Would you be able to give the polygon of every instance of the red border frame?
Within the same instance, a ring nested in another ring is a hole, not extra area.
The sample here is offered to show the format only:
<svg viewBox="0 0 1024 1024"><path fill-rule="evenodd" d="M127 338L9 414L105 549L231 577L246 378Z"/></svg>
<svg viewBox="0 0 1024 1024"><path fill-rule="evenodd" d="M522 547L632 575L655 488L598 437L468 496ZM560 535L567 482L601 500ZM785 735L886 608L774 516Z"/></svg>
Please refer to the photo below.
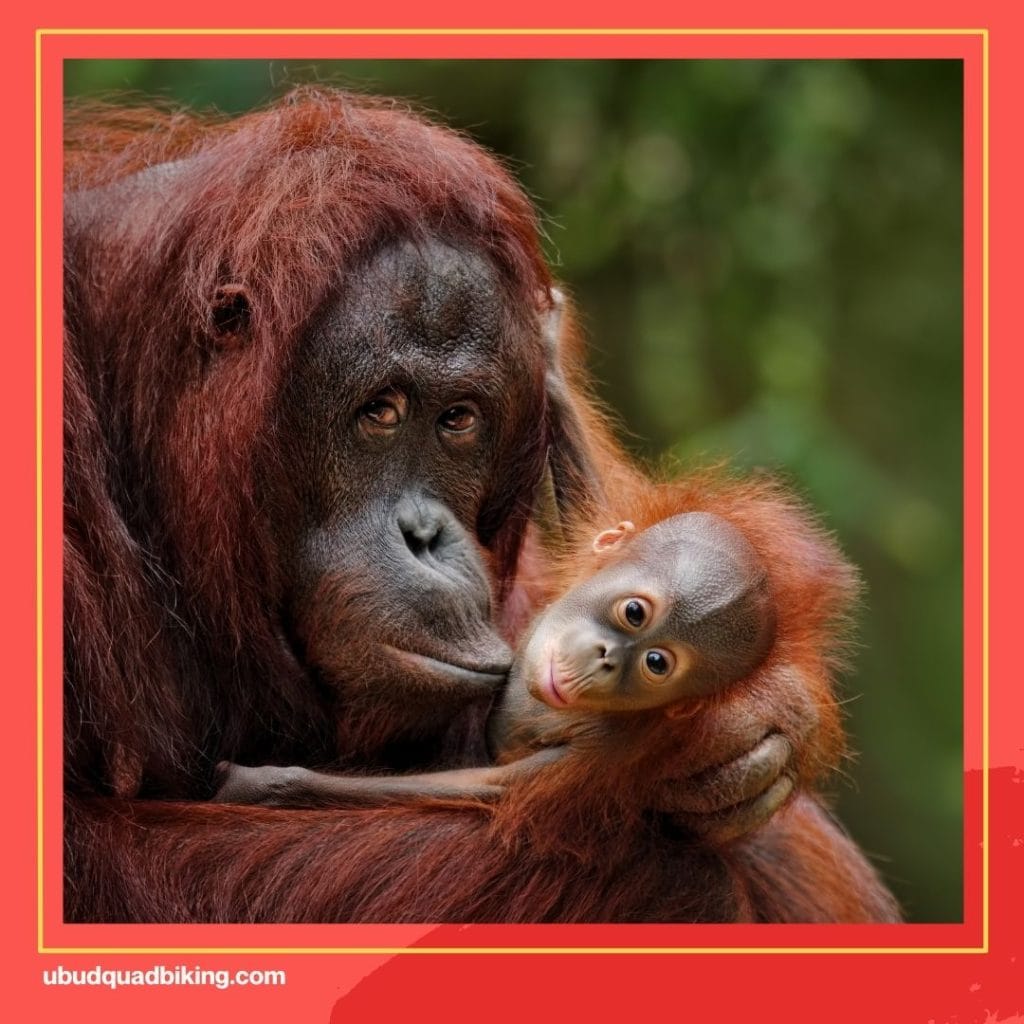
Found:
<svg viewBox="0 0 1024 1024"><path fill-rule="evenodd" d="M708 56L796 58L821 55L850 56L955 57L963 60L965 84L965 152L971 168L966 177L965 221L970 231L965 332L965 450L973 456L966 467L965 510L975 530L966 534L979 542L980 498L981 351L982 347L980 251L982 82L985 37L979 31L972 35L870 36L650 36L626 38L555 36L438 37L408 36L121 36L43 35L42 46L44 317L52 318L44 329L44 453L44 488L51 496L60 492L60 391L61 339L58 323L61 284L60 239L60 137L63 59L82 56L150 58L190 55L298 59L376 55L394 49L400 56L463 57L485 54L496 57L561 56ZM44 698L44 919L44 948L172 947L182 949L221 947L272 949L326 947L333 949L400 948L411 944L467 949L518 947L833 947L984 947L982 861L979 855L983 812L981 780L965 780L964 924L842 928L645 926L628 929L595 926L493 927L414 929L364 925L266 926L254 942L251 927L64 926L60 920L61 882L59 831L61 818L61 718L59 701ZM57 695L61 689L60 602L46 597L61 592L60 506L53 500L44 503L44 623L45 695ZM965 671L965 763L981 764L981 701L980 622L975 614L965 622L969 653ZM981 564L980 546L966 560L973 566ZM976 591L964 602L967 608L978 608Z"/></svg>
<svg viewBox="0 0 1024 1024"><path fill-rule="evenodd" d="M160 1012L146 989L121 990L112 1002L101 989L47 989L54 1011L104 1002L103 1019L115 1020L116 1005L143 1007L152 1019L170 1019L211 998L232 1005L228 1015L271 1020L286 1005L326 1008L341 988L348 993L335 1007L337 1020L364 1008L377 1013L425 1008L423 996L457 986L487 1000L488 1015L500 1018L535 1007L539 984L555 985L543 1004L550 1010L623 1012L645 1005L649 991L667 990L681 1010L735 1008L735 1019L765 1018L765 1007L778 1006L780 1019L797 1020L793 992L830 1000L808 1019L909 1019L932 1007L922 1018L1000 1020L1019 1012L1018 926L1010 914L1013 869L1019 866L1013 809L1019 819L1021 749L1007 683L994 673L991 700L999 705L988 741L988 692L979 692L990 655L984 634L988 612L988 325L987 176L984 58L990 34L879 35L868 30L856 35L429 36L42 36L43 149L59 152L59 60L66 56L338 57L513 56L939 56L965 59L965 837L965 922L961 925L908 925L891 927L663 926L517 929L516 944L702 947L783 945L771 955L743 956L743 984L736 985L736 957L700 953L700 978L693 978L693 958L616 956L614 970L593 972L593 956L521 957L462 955L396 956L372 978L364 977L387 958L384 953L333 957L272 954L149 954L145 963L203 962L288 968L289 989L234 989L229 997L200 989L160 989ZM366 947L508 945L508 928L383 929L380 941L363 926L230 928L222 927L65 926L59 922L59 850L48 846L45 866L47 947L69 953L31 955L30 928L17 927L17 949L35 965L140 965L138 954L98 953L99 948L346 946ZM59 376L45 371L60 364L57 308L48 301L44 313L44 496L59 493ZM59 601L48 602L45 611L47 712L44 724L47 777L59 780L59 659L50 639L60 636ZM60 594L60 505L48 500L44 506L44 594ZM43 206L43 279L47 296L59 296L59 208L49 201ZM992 928L988 929L979 896L985 863L980 833L991 811ZM1011 105L1009 86L1021 76L1007 62L993 79L992 115ZM59 785L48 785L44 824L51 837L59 827ZM1006 348L1000 348L1000 375L990 383L993 400L1011 385ZM60 169L55 159L44 163L44 195L58 195ZM32 412L20 390L7 412L21 416L22 437ZM13 901L19 923L33 920L26 894L20 890ZM1019 218L1019 200L1001 192L1006 225ZM889 5L869 23L905 28ZM1014 575L998 561L993 567L993 594ZM823 945L847 948L830 956L789 949ZM26 624L24 594L7 620ZM993 254L1015 235L992 230ZM1001 149L1007 169L1019 165L1019 152ZM935 24L940 13L933 7L912 21ZM869 946L905 947L901 956L883 955ZM1012 24L1001 35L991 30L992 43L1014 40ZM1011 264L993 262L992 287ZM995 477L991 494L1016 495ZM900 986L882 996L867 981ZM11 809L31 811L19 790ZM29 516L11 514L12 526L24 529ZM28 568L24 550L12 553L12 562ZM1004 534L993 517L992 538L1001 544ZM69 952L85 946L98 950L84 958ZM26 283L24 265L7 278ZM349 929L362 933L356 941L338 939ZM38 970L24 980L38 993ZM825 21L816 11L805 24Z"/></svg>

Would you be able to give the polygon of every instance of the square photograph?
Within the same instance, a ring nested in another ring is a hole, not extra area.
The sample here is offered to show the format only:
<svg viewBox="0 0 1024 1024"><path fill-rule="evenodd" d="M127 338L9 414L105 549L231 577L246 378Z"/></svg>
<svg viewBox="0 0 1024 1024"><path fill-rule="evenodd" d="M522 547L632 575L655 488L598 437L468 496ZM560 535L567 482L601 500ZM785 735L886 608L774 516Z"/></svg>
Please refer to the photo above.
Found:
<svg viewBox="0 0 1024 1024"><path fill-rule="evenodd" d="M65 60L63 445L64 919L68 924L746 924L957 923L964 920L964 62L955 59L137 60Z"/></svg>

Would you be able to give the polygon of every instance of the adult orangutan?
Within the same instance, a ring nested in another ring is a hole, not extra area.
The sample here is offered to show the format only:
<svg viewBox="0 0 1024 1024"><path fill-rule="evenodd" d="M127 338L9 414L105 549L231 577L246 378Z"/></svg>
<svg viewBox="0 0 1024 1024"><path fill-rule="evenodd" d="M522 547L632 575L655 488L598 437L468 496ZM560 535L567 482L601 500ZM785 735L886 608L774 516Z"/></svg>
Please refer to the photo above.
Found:
<svg viewBox="0 0 1024 1024"><path fill-rule="evenodd" d="M618 453L576 389L549 394L542 326L552 299L530 204L496 162L467 140L386 103L324 90L301 90L264 112L229 121L134 110L80 110L69 115L65 223L65 628L66 916L75 921L362 920L484 912L471 891L454 909L439 889L411 900L399 857L390 876L379 875L381 851L420 848L456 869L489 854L479 817L443 809L320 813L203 804L217 761L400 770L465 766L483 758L482 719L509 665L509 651L494 624L523 620L523 590L515 579L538 485L549 457L562 505L584 500L586 464L611 480L619 471ZM767 794L794 753L818 748L818 710L798 676L735 705L682 761L674 808L688 814L673 857L627 879L620 864L585 906L589 918L728 919L739 900L724 859L696 836L719 840L760 820L774 807ZM816 878L816 865L850 845L817 811L795 808L807 820L773 898L795 904ZM578 912L523 891L515 902L519 918L568 919ZM586 437L560 416L566 401L578 415Z"/></svg>
<svg viewBox="0 0 1024 1024"><path fill-rule="evenodd" d="M695 472L680 481L652 483L622 464L602 492L562 512L560 549L547 567L547 599L518 645L507 683L487 719L488 746L496 765L402 774L327 773L299 767L221 765L217 802L272 807L410 807L451 802L488 825L476 831L477 855L452 862L425 856L425 850L446 845L427 838L406 858L387 850L388 906L362 896L370 880L349 886L348 918L419 914L432 920L515 920L709 916L714 920L843 921L897 920L895 902L854 846L831 833L813 797L822 775L837 761L843 738L832 683L834 663L858 580L837 547L795 497L767 478L735 480L720 472ZM741 707L794 688L818 710L816 734L760 801L783 803L795 785L798 799L762 831L739 837L716 855L678 844L677 780L688 761L729 730ZM670 881L655 888L649 866L667 863L689 880L683 893ZM552 374L547 393L556 405L567 391ZM562 407L563 422L584 436L570 406ZM568 483L555 463L554 487Z"/></svg>

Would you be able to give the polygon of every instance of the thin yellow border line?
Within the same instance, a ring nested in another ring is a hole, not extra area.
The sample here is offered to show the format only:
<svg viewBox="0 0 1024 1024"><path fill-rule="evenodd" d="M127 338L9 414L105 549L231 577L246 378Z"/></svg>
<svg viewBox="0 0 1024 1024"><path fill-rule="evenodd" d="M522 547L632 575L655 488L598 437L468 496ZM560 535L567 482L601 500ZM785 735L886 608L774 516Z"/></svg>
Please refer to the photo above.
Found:
<svg viewBox="0 0 1024 1024"><path fill-rule="evenodd" d="M83 953L116 954L134 953L147 954L217 954L234 955L243 954L300 955L323 954L390 955L407 953L421 955L485 953L490 954L644 954L707 954L711 955L764 953L769 954L890 954L899 953L922 954L982 954L988 951L981 947L853 947L849 948L813 947L595 947L588 946L569 947L413 947L318 947L308 948L286 947L278 948L256 947L47 947L39 952L58 954L79 954Z"/></svg>
<svg viewBox="0 0 1024 1024"><path fill-rule="evenodd" d="M40 946L43 938L43 862L44 852L43 807L43 677L44 634L43 625L43 505L42 382L43 378L42 349L43 327L42 264L42 102L41 33L37 32L35 39L35 101L36 107L35 130L35 230L36 342L35 365L36 499L36 620L37 688L36 758L37 764L37 924Z"/></svg>
<svg viewBox="0 0 1024 1024"><path fill-rule="evenodd" d="M164 953L308 955L349 953L370 955L487 953L516 954L657 954L702 953L714 955L739 953L854 954L928 953L955 954L989 952L989 806L988 749L989 737L988 564L989 550L988 521L988 399L988 29L385 29L36 29L36 629L37 673L37 823L38 953ZM281 946L46 946L43 935L43 536L42 437L42 36L89 36L303 36L762 36L909 36L981 36L982 42L982 646L982 940L981 946L677 946Z"/></svg>
<svg viewBox="0 0 1024 1024"><path fill-rule="evenodd" d="M263 35L286 36L309 35L366 36L470 36L482 35L523 36L733 36L746 35L797 36L820 35L982 35L988 32L986 28L902 29L776 29L655 28L618 29L606 28L320 28L297 29L243 28L239 29L131 28L109 29L87 28L58 28L37 30L47 35L117 36L138 35L177 35L182 36L205 35Z"/></svg>
<svg viewBox="0 0 1024 1024"><path fill-rule="evenodd" d="M987 29L982 38L982 343L982 767L983 789L982 820L983 839L982 884L983 944L987 951L989 943L990 830L989 825L989 551L989 244L989 39Z"/></svg>

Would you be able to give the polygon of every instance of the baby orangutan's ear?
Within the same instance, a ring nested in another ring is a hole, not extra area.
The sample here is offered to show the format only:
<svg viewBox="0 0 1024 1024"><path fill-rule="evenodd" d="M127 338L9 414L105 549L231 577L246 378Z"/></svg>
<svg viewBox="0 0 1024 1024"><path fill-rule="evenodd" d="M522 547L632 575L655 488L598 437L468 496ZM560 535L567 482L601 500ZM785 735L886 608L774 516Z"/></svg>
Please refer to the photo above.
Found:
<svg viewBox="0 0 1024 1024"><path fill-rule="evenodd" d="M592 544L593 551L599 554L612 549L636 531L635 525L629 521L619 522L615 527L603 531L597 535Z"/></svg>
<svg viewBox="0 0 1024 1024"><path fill-rule="evenodd" d="M704 702L700 700L684 700L666 707L664 711L665 716L671 719L689 718L696 714L702 709Z"/></svg>

